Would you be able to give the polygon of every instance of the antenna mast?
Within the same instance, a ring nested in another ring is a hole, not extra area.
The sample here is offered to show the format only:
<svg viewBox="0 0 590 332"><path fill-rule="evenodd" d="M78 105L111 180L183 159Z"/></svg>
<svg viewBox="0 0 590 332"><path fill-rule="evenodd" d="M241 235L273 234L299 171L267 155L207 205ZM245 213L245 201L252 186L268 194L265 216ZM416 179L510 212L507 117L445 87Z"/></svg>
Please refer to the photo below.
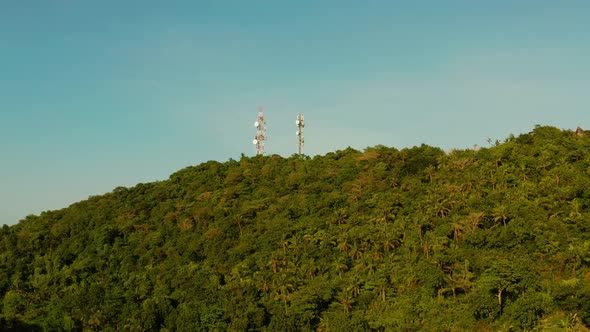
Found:
<svg viewBox="0 0 590 332"><path fill-rule="evenodd" d="M297 136L298 152L299 155L302 155L302 153L304 145L304 129L305 125L304 121L304 117L302 113L299 113L297 117L296 124L298 128L297 132L296 133Z"/></svg>
<svg viewBox="0 0 590 332"><path fill-rule="evenodd" d="M266 129L266 123L263 112L263 108L259 107L257 120L254 124L257 129L257 132L254 138L253 143L255 145L256 155L264 155L265 151Z"/></svg>

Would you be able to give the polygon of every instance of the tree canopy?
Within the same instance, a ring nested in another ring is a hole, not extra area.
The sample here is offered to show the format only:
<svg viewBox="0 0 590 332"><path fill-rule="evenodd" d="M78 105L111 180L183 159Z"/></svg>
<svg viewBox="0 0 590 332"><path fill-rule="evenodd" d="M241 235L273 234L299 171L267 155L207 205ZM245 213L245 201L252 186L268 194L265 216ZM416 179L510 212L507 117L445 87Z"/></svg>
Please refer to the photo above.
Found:
<svg viewBox="0 0 590 332"><path fill-rule="evenodd" d="M438 148L425 145L400 150L380 145L360 151L350 148L318 156L255 156L222 162L211 161L177 171L165 181L116 188L110 193L90 198L58 211L48 211L0 229L0 330L129 331L475 331L524 330L548 328L585 330L590 324L590 136L539 125L530 132L478 150L454 150L447 153Z"/></svg>

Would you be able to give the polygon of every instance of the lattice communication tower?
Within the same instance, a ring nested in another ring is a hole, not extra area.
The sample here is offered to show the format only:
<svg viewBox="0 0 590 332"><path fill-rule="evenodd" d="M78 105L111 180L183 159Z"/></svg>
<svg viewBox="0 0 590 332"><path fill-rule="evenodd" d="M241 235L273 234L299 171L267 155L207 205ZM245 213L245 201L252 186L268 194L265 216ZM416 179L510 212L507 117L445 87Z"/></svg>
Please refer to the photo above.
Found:
<svg viewBox="0 0 590 332"><path fill-rule="evenodd" d="M254 125L257 129L257 132L254 138L253 143L255 145L256 155L264 155L265 151L266 132L267 128L266 127L266 123L263 112L263 108L259 107L257 120Z"/></svg>
<svg viewBox="0 0 590 332"><path fill-rule="evenodd" d="M298 154L301 155L303 151L304 143L304 129L305 125L304 121L304 117L302 113L299 113L297 117L296 124L298 129L297 130L296 134L297 136Z"/></svg>

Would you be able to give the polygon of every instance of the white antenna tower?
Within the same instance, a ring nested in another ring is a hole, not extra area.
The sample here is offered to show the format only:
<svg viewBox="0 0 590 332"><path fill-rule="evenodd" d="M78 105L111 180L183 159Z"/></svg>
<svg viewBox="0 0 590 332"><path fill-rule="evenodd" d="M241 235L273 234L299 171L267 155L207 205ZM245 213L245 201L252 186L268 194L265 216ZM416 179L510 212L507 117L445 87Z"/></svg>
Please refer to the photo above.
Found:
<svg viewBox="0 0 590 332"><path fill-rule="evenodd" d="M296 124L298 128L297 132L296 133L297 136L298 152L299 155L302 155L302 153L304 145L304 129L305 125L304 121L304 117L302 113L299 113L297 117Z"/></svg>
<svg viewBox="0 0 590 332"><path fill-rule="evenodd" d="M264 155L265 151L266 131L266 123L263 112L263 108L259 107L257 120L254 124L257 129L257 132L254 138L253 143L255 146L256 151L256 155Z"/></svg>

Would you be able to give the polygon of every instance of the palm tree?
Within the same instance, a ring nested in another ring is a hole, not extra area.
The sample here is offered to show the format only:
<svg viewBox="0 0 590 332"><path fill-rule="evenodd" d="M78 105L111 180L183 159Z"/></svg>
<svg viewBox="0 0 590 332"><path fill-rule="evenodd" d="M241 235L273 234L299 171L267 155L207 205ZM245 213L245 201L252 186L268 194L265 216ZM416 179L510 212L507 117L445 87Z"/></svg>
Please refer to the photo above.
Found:
<svg viewBox="0 0 590 332"><path fill-rule="evenodd" d="M346 271L348 270L348 266L345 262L343 258L339 257L337 261L335 262L334 266L340 278L342 278L342 272Z"/></svg>
<svg viewBox="0 0 590 332"><path fill-rule="evenodd" d="M337 246L338 250L341 252L349 252L347 251L351 248L350 247L348 243L348 240L346 235L339 237L339 242Z"/></svg>
<svg viewBox="0 0 590 332"><path fill-rule="evenodd" d="M262 271L256 271L253 276L256 282L260 291L267 293L269 292L271 284L271 280L270 276L266 273Z"/></svg>
<svg viewBox="0 0 590 332"><path fill-rule="evenodd" d="M473 273L469 271L469 261L466 261L462 263L454 263L450 269L450 273L444 275L444 279L449 286L450 287L441 288L439 291L439 295L442 295L448 291L451 291L455 300L456 296L456 290L459 289L463 290L464 294L468 292L474 284L472 281L473 277Z"/></svg>
<svg viewBox="0 0 590 332"><path fill-rule="evenodd" d="M311 280L317 273L318 271L318 266L314 259L312 258L308 258L306 259L305 259L301 262L299 270L306 278Z"/></svg>
<svg viewBox="0 0 590 332"><path fill-rule="evenodd" d="M503 204L501 204L494 207L492 216L494 221L496 222L501 221L504 226L506 225L506 221L510 218L509 216L507 207Z"/></svg>
<svg viewBox="0 0 590 332"><path fill-rule="evenodd" d="M291 276L286 273L281 273L273 279L273 293L276 299L280 299L284 304L285 314L288 310L288 303L289 295L294 288L295 288L294 284L294 280Z"/></svg>
<svg viewBox="0 0 590 332"><path fill-rule="evenodd" d="M283 263L283 260L282 260L278 258L274 256L276 255L272 255L267 265L270 266L271 266L273 273L277 273L278 271L278 266Z"/></svg>
<svg viewBox="0 0 590 332"><path fill-rule="evenodd" d="M341 304L344 311L348 313L349 311L352 307L355 301L354 300L351 296L351 294L347 291L343 291L338 298L339 303Z"/></svg>
<svg viewBox="0 0 590 332"><path fill-rule="evenodd" d="M440 252L445 249L448 241L448 238L444 236L438 236L432 232L427 232L423 238L422 243L423 251L427 258L431 258L430 257L431 250L435 254Z"/></svg>
<svg viewBox="0 0 590 332"><path fill-rule="evenodd" d="M462 234L463 228L464 228L462 223L460 222L451 222L450 224L453 230L453 238L456 244L461 239L463 238Z"/></svg>
<svg viewBox="0 0 590 332"><path fill-rule="evenodd" d="M284 254L286 255L286 251L290 244L290 241L288 240L286 235L284 235L282 240L279 243L279 247L282 248Z"/></svg>

